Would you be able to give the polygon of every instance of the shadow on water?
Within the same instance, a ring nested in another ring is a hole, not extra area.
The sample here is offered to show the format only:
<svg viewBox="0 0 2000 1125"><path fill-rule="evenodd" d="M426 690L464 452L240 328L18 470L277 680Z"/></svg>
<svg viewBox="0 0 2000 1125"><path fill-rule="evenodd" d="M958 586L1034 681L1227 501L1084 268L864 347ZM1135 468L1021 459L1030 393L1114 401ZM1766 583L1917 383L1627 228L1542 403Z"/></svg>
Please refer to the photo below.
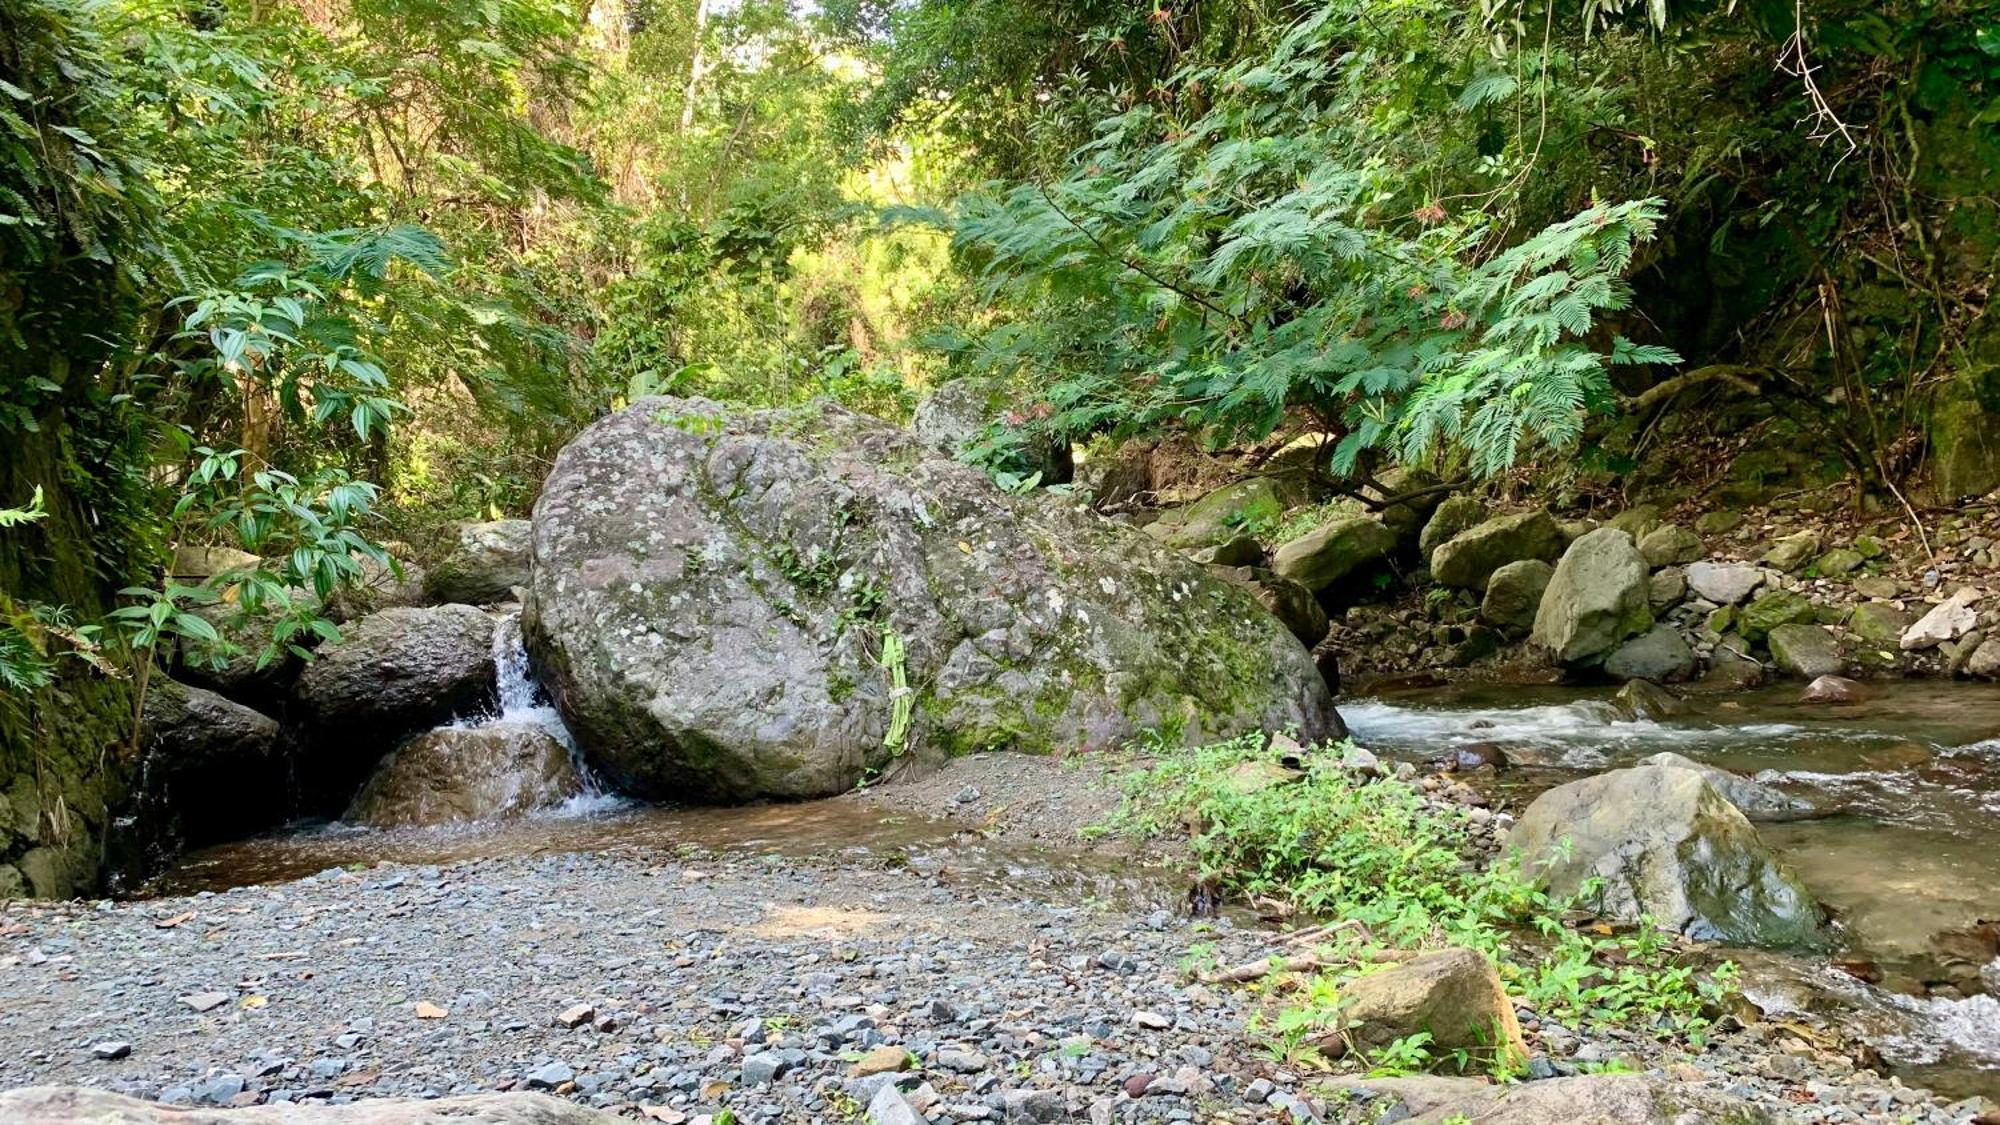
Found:
<svg viewBox="0 0 2000 1125"><path fill-rule="evenodd" d="M1519 767L1481 783L1517 810L1552 786L1666 751L1749 775L1812 802L1828 816L1758 827L1764 838L1836 913L1843 956L1889 968L1920 962L1941 932L2000 917L2000 688L1913 680L1870 684L1864 703L1838 706L1800 704L1797 684L1688 700L1686 712L1666 720L1627 719L1604 690L1476 685L1350 701L1341 708L1358 741L1390 757L1424 761L1453 747L1482 742L1499 745ZM1951 1093L2000 1095L2000 1002L1990 995L1904 995L1862 983L1819 962L1760 954L1749 957L1752 996L1794 1009L1814 1005L1859 1028L1905 1076ZM1985 970L1988 990L2000 992L2000 960Z"/></svg>

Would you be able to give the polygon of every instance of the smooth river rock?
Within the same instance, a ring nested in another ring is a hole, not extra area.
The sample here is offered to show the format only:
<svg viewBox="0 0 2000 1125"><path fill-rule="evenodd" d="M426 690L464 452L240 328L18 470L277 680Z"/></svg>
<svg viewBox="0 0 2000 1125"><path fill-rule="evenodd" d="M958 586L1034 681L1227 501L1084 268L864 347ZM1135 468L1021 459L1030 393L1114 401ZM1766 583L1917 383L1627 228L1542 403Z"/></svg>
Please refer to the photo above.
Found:
<svg viewBox="0 0 2000 1125"><path fill-rule="evenodd" d="M1041 752L1114 746L1150 728L1190 741L1293 726L1309 742L1345 733L1310 653L1252 595L1129 527L1096 517L1061 495L1003 493L979 470L943 457L904 430L826 402L782 410L742 410L699 399L649 398L593 425L563 450L535 509L533 580L523 619L528 646L585 753L616 787L642 797L718 800L826 795L849 789L870 771L993 747Z"/></svg>
<svg viewBox="0 0 2000 1125"><path fill-rule="evenodd" d="M1525 559L1553 560L1564 550L1563 532L1544 508L1492 518L1436 546L1429 559L1434 579L1441 585L1483 591L1494 572L1509 563Z"/></svg>
<svg viewBox="0 0 2000 1125"><path fill-rule="evenodd" d="M1647 564L1626 532L1607 526L1581 536L1565 551L1538 606L1532 638L1567 665L1596 663L1628 638L1645 632L1653 625Z"/></svg>
<svg viewBox="0 0 2000 1125"><path fill-rule="evenodd" d="M545 729L529 723L492 723L475 728L443 727L414 737L385 758L342 817L351 823L382 827L442 825L517 816L559 804L582 790L567 748Z"/></svg>
<svg viewBox="0 0 2000 1125"><path fill-rule="evenodd" d="M1525 871L1560 896L1580 893L1591 879L1601 881L1596 899L1585 904L1607 917L1632 923L1648 915L1660 926L1698 939L1750 945L1793 947L1816 945L1822 939L1820 907L1798 876L1769 850L1743 813L1712 786L1702 772L1669 766L1645 766L1612 771L1559 786L1535 799L1509 833L1508 846L1521 852Z"/></svg>

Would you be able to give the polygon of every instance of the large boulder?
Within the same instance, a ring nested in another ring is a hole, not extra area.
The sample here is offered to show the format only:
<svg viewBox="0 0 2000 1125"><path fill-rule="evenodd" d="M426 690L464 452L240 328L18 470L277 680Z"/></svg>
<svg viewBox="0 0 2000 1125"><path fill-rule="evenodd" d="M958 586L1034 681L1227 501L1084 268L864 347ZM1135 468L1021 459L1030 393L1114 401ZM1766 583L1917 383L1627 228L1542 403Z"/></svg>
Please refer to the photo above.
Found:
<svg viewBox="0 0 2000 1125"><path fill-rule="evenodd" d="M96 1089L77 1087L29 1087L0 1092L0 1120L12 1125L627 1125L624 1118L564 1100L533 1093L477 1094L423 1100L366 1099L338 1105L304 1101L225 1109L163 1105Z"/></svg>
<svg viewBox="0 0 2000 1125"><path fill-rule="evenodd" d="M1286 626L1304 645L1313 646L1326 636L1330 627L1330 618L1311 591L1271 570L1253 566L1216 566L1211 569L1217 576L1242 586L1253 594L1261 605Z"/></svg>
<svg viewBox="0 0 2000 1125"><path fill-rule="evenodd" d="M1599 661L1627 638L1643 633L1652 626L1647 564L1626 532L1606 526L1580 537L1564 553L1539 604L1534 624L1532 639L1566 664L1587 664Z"/></svg>
<svg viewBox="0 0 2000 1125"><path fill-rule="evenodd" d="M383 827L447 824L512 817L559 804L583 790L566 747L544 727L527 723L499 722L470 728L442 727L414 737L384 759L342 818L352 823Z"/></svg>
<svg viewBox="0 0 2000 1125"><path fill-rule="evenodd" d="M1189 550L1225 543L1244 533L1275 525L1282 517L1288 505L1276 480L1266 477L1255 477L1227 485L1208 493L1186 507L1167 510L1145 528L1148 534L1173 547Z"/></svg>
<svg viewBox="0 0 2000 1125"><path fill-rule="evenodd" d="M425 578L425 588L430 597L439 602L478 605L507 600L515 587L524 587L529 580L530 526L527 520L512 519L462 525L447 554L432 567Z"/></svg>
<svg viewBox="0 0 2000 1125"><path fill-rule="evenodd" d="M1697 762L1674 752L1660 752L1641 760L1640 766L1688 769L1702 774L1716 791L1752 821L1785 821L1812 815L1815 810L1811 803L1717 767Z"/></svg>
<svg viewBox="0 0 2000 1125"><path fill-rule="evenodd" d="M1554 560L1563 550L1564 540L1560 527L1546 510L1537 510L1493 518L1457 535L1436 547L1429 558L1433 577L1441 585L1483 591L1492 574L1505 564L1525 559Z"/></svg>
<svg viewBox="0 0 2000 1125"><path fill-rule="evenodd" d="M1784 947L1819 944L1822 911L1797 875L1774 856L1742 813L1696 770L1657 765L1616 770L1559 786L1535 799L1508 834L1508 846L1520 852L1525 872L1559 896L1576 895L1596 880L1595 909L1604 916L1630 922L1649 916L1661 927L1702 940Z"/></svg>
<svg viewBox="0 0 2000 1125"><path fill-rule="evenodd" d="M1360 1111L1355 1120L1408 1122L1412 1125L1444 1125L1473 1122L1483 1125L1761 1125L1777 1120L1760 1106L1699 1085L1643 1074L1597 1074L1504 1084L1463 1077L1333 1078L1328 1086Z"/></svg>
<svg viewBox="0 0 2000 1125"><path fill-rule="evenodd" d="M987 748L1051 751L1116 745L1148 729L1197 740L1294 725L1306 741L1344 732L1309 652L1249 594L1125 525L1099 519L1060 496L1005 494L977 470L937 455L906 431L824 402L787 410L738 411L707 400L651 398L591 426L562 452L535 509L533 580L523 619L529 647L586 755L621 789L649 798L805 797L846 791L873 769Z"/></svg>
<svg viewBox="0 0 2000 1125"><path fill-rule="evenodd" d="M1472 949L1454 948L1427 953L1388 969L1342 983L1340 1015L1344 1023L1333 1044L1374 1051L1415 1033L1429 1032L1431 1049L1443 1055L1463 1048L1487 1068L1505 1072L1526 1063L1527 1055L1520 1026L1491 961Z"/></svg>
<svg viewBox="0 0 2000 1125"><path fill-rule="evenodd" d="M1754 643L1763 642L1775 628L1788 624L1809 624L1816 620L1817 612L1810 598L1800 592L1780 589L1771 589L1757 596L1743 608L1737 617L1737 627L1747 641Z"/></svg>
<svg viewBox="0 0 2000 1125"><path fill-rule="evenodd" d="M1475 497L1461 494L1452 496L1440 503L1422 529L1418 543L1419 554L1427 566L1433 553L1438 546L1477 526L1487 518L1488 510L1484 502Z"/></svg>
<svg viewBox="0 0 2000 1125"><path fill-rule="evenodd" d="M1334 519L1307 533L1282 544L1273 555L1272 568L1280 575L1316 592L1324 590L1351 574L1385 559L1396 546L1396 532L1372 517L1355 516Z"/></svg>
<svg viewBox="0 0 2000 1125"><path fill-rule="evenodd" d="M1530 633L1542 599L1553 576L1554 568L1547 562L1536 558L1506 564L1495 571L1488 582L1479 612L1480 620L1512 636L1518 637Z"/></svg>
<svg viewBox="0 0 2000 1125"><path fill-rule="evenodd" d="M1677 682L1688 678L1694 670L1695 658L1690 646L1676 629L1669 625L1659 624L1637 637L1623 643L1604 659L1603 668L1606 673L1620 680L1644 680L1659 683Z"/></svg>
<svg viewBox="0 0 2000 1125"><path fill-rule="evenodd" d="M308 766L308 800L343 802L379 759L405 737L453 719L490 710L496 701L496 671L492 649L494 622L487 614L469 605L449 605L427 608L392 608L344 625L340 641L322 646L293 686L293 716L299 720L314 749Z"/></svg>
<svg viewBox="0 0 2000 1125"><path fill-rule="evenodd" d="M1675 524L1663 524L1647 533L1636 543L1641 554L1651 566L1657 567L1694 562L1705 555L1705 547L1699 535Z"/></svg>
<svg viewBox="0 0 2000 1125"><path fill-rule="evenodd" d="M1018 402L1018 393L1002 380L968 375L942 384L924 396L912 414L911 427L918 439L946 457L956 458L984 438ZM1025 440L1018 450L1021 472L1040 473L1044 485L1070 482L1075 467L1071 446L1040 427L1024 433Z"/></svg>
<svg viewBox="0 0 2000 1125"><path fill-rule="evenodd" d="M146 806L167 818L166 831L180 844L196 846L254 832L284 819L286 770L280 751L280 728L273 719L211 691L156 677L148 687L142 713L144 765L140 772Z"/></svg>

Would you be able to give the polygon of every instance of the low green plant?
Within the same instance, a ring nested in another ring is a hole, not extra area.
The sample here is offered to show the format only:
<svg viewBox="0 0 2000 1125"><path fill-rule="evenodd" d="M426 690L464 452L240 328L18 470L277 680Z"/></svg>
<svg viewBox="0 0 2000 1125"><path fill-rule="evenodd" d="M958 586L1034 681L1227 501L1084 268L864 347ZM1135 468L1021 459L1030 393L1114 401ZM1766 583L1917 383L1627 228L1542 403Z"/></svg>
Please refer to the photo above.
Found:
<svg viewBox="0 0 2000 1125"><path fill-rule="evenodd" d="M1339 919L1349 924L1341 935L1357 966L1373 948L1470 947L1491 956L1509 990L1541 1013L1573 1025L1617 1025L1698 1042L1709 1025L1707 1014L1735 985L1734 965L1706 969L1683 961L1677 943L1646 921L1627 934L1602 926L1579 928L1575 901L1551 895L1523 875L1511 857L1484 864L1473 858L1463 814L1431 807L1416 786L1390 778L1365 780L1338 766L1342 755L1330 747L1305 756L1304 777L1293 784L1248 785L1236 767L1273 757L1261 733L1188 751L1162 751L1149 766L1130 774L1126 800L1107 828L1144 836L1189 831L1199 877L1243 896L1282 902L1307 916ZM1275 1055L1288 1059L1341 1023L1338 1008L1343 972L1317 977L1266 1027ZM1413 1043L1378 1065L1402 1065L1415 1057Z"/></svg>

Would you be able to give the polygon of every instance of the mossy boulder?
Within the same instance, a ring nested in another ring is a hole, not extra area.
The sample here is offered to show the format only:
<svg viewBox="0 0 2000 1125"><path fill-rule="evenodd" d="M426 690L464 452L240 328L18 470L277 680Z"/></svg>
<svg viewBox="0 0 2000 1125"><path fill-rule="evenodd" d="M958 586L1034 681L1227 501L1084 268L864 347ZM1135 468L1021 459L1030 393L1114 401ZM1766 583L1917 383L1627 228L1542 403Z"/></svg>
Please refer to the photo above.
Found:
<svg viewBox="0 0 2000 1125"><path fill-rule="evenodd" d="M1916 621L1916 615L1886 602L1867 602L1855 607L1845 623L1855 636L1872 645L1890 649L1896 648L1902 636Z"/></svg>
<svg viewBox="0 0 2000 1125"><path fill-rule="evenodd" d="M1816 620L1817 612L1813 602L1805 595L1796 591L1772 589L1758 595L1740 609L1735 627L1750 643L1762 643L1774 628L1787 624L1810 624Z"/></svg>
<svg viewBox="0 0 2000 1125"><path fill-rule="evenodd" d="M1281 545L1273 555L1272 570L1316 593L1330 587L1345 577L1383 560L1395 549L1397 534L1378 520L1366 515L1334 519L1307 533Z"/></svg>
<svg viewBox="0 0 2000 1125"><path fill-rule="evenodd" d="M1430 557L1433 578L1440 584L1483 592L1493 573L1505 564L1526 559L1555 560L1563 551L1564 542L1561 530L1547 510L1539 509L1489 519L1437 546Z"/></svg>
<svg viewBox="0 0 2000 1125"><path fill-rule="evenodd" d="M1695 562L1705 555L1704 543L1699 535L1676 524L1664 524L1650 531L1637 542L1638 549L1649 565L1656 567Z"/></svg>
<svg viewBox="0 0 2000 1125"><path fill-rule="evenodd" d="M1478 525L1487 518L1488 510L1484 502L1475 497L1464 495L1454 495L1441 502L1425 524L1419 536L1418 547L1420 555L1427 563L1437 546Z"/></svg>
<svg viewBox="0 0 2000 1125"><path fill-rule="evenodd" d="M1558 896L1578 894L1590 883L1598 888L1594 900L1585 900L1603 916L1633 923L1648 915L1662 927L1701 940L1776 947L1816 946L1824 940L1820 908L1803 881L1773 854L1744 815L1699 772L1666 765L1651 765L1608 772L1551 789L1532 803L1509 833L1508 846L1522 854L1525 873Z"/></svg>
<svg viewBox="0 0 2000 1125"><path fill-rule="evenodd" d="M1823 554L1813 563L1813 568L1821 577L1837 577L1849 574L1859 569L1865 564L1866 560L1858 551L1848 548L1836 548Z"/></svg>
<svg viewBox="0 0 2000 1125"><path fill-rule="evenodd" d="M1538 608L1532 632L1534 641L1554 654L1562 663L1574 665L1598 663L1626 639L1644 633L1653 624L1647 566L1627 532L1606 526L1581 537L1562 555Z"/></svg>
<svg viewBox="0 0 2000 1125"><path fill-rule="evenodd" d="M1233 483L1211 491L1187 507L1166 510L1146 529L1149 534L1170 546L1182 549L1204 548L1228 542L1244 533L1277 524L1288 507L1276 481L1266 477L1256 477Z"/></svg>
<svg viewBox="0 0 2000 1125"><path fill-rule="evenodd" d="M1760 560L1765 564L1787 574L1799 571L1820 552L1821 540L1817 532L1803 531L1779 539L1768 548Z"/></svg>
<svg viewBox="0 0 2000 1125"><path fill-rule="evenodd" d="M947 458L902 429L824 401L785 410L738 410L704 399L648 398L591 426L563 449L534 510L534 575L523 617L525 639L584 755L619 788L645 798L725 801L838 794L874 771L986 748L1046 752L1115 746L1149 729L1192 742L1292 726L1308 741L1344 732L1309 651L1250 594L1131 527L1097 517L1061 495L1003 493L981 471Z"/></svg>

